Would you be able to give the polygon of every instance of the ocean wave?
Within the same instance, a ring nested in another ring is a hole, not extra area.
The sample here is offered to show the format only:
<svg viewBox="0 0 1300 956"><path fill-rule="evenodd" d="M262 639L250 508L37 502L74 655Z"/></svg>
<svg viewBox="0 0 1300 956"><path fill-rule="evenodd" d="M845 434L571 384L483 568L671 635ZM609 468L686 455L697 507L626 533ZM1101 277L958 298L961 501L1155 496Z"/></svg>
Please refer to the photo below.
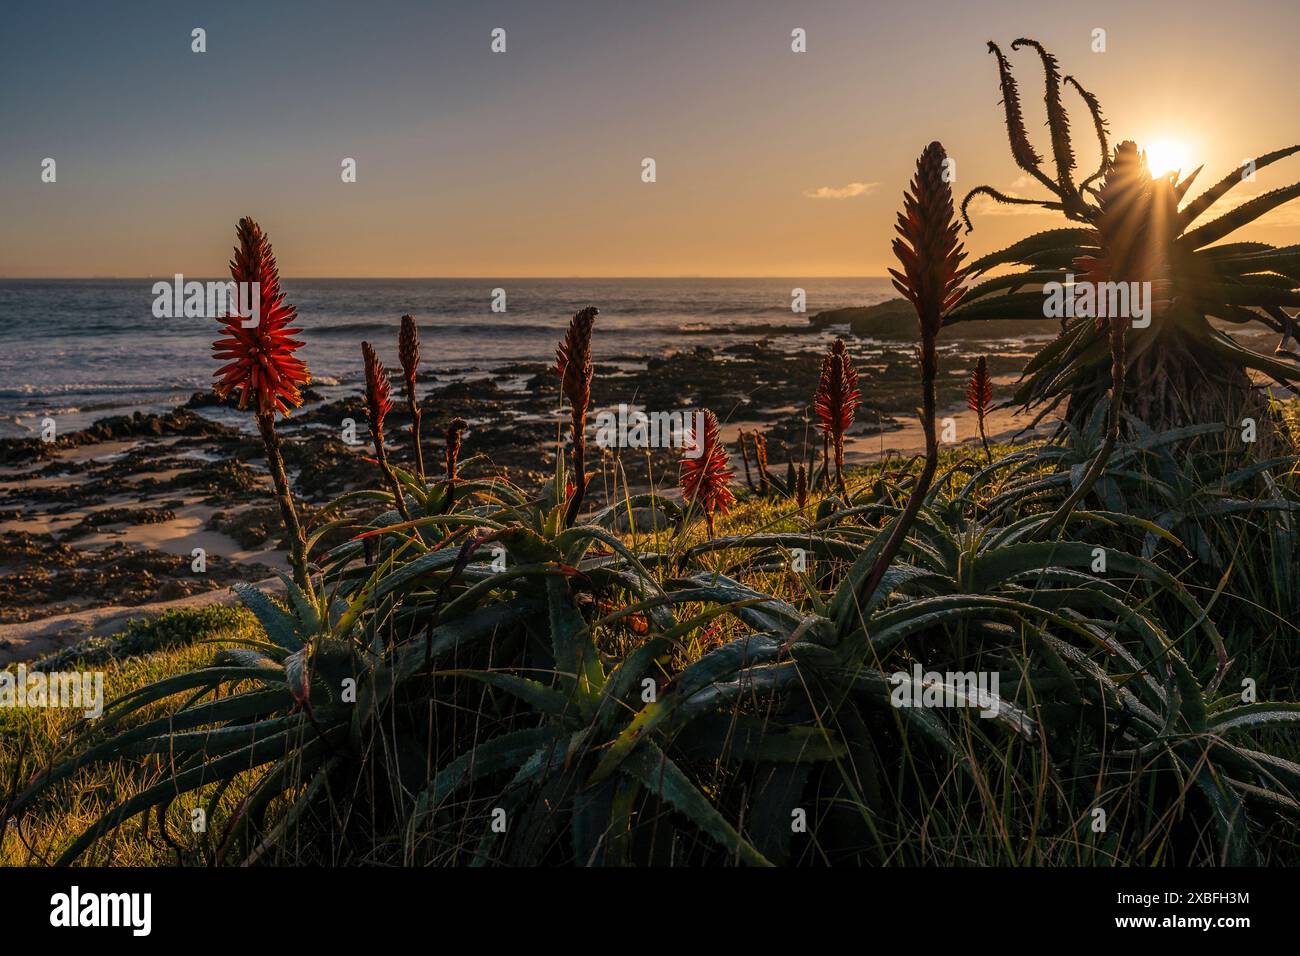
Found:
<svg viewBox="0 0 1300 956"><path fill-rule="evenodd" d="M524 334L551 334L564 328L564 323L558 321L553 325L544 325L540 322L534 323L499 323L486 319L481 322L468 322L454 324L426 323L423 329L426 333L448 333L490 337L517 336ZM396 333L400 323L395 322L361 322L327 326L323 325L313 327L310 333L314 336L355 338L370 333Z"/></svg>
<svg viewBox="0 0 1300 956"><path fill-rule="evenodd" d="M22 399L55 397L72 394L100 395L105 394L163 394L181 391L190 391L208 384L197 380L187 380L164 384L155 382L141 383L57 383L23 384L10 388L0 388L0 399Z"/></svg>

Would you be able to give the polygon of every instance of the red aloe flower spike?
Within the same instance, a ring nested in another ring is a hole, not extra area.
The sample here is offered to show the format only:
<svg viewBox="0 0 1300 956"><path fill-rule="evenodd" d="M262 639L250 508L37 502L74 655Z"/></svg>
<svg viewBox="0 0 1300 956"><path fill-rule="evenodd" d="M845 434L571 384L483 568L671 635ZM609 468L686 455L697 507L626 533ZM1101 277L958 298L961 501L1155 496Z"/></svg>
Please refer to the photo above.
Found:
<svg viewBox="0 0 1300 956"><path fill-rule="evenodd" d="M770 478L765 437L757 431L753 431L752 435L755 448L755 456L759 479L759 489L761 494L765 495L769 492Z"/></svg>
<svg viewBox="0 0 1300 956"><path fill-rule="evenodd" d="M467 422L462 418L456 417L449 423L446 433L445 463L447 483L447 492L442 510L448 514L451 510L454 502L458 475L458 468L462 442L462 433L467 427Z"/></svg>
<svg viewBox="0 0 1300 956"><path fill-rule="evenodd" d="M556 348L556 370L561 380L562 395L570 402L573 449L572 453L574 494L570 497L565 518L566 524L571 526L580 510L587 483L585 472L585 433L587 412L590 403L593 368L590 348L594 321L600 310L590 307L574 314L564 338Z"/></svg>
<svg viewBox="0 0 1300 956"><path fill-rule="evenodd" d="M837 338L823 360L819 383L815 394L814 409L820 428L829 438L834 452L837 482L841 496L847 500L847 491L843 474L844 436L854 419L855 411L860 402L857 374L842 339Z"/></svg>
<svg viewBox="0 0 1300 956"><path fill-rule="evenodd" d="M738 440L742 456L742 460L746 485L752 493L758 491L752 479L750 461L745 431L742 429L738 434Z"/></svg>
<svg viewBox="0 0 1300 956"><path fill-rule="evenodd" d="M367 410L372 438L379 466L394 496L396 508L405 521L410 519L402 489L388 460L384 442L384 421L392 407L391 388L387 372L370 343L362 342L362 348L366 381Z"/></svg>
<svg viewBox="0 0 1300 956"><path fill-rule="evenodd" d="M257 324L247 328L243 324L248 317L230 314L221 319L223 336L213 344L214 357L226 363L215 372L214 391L224 399L238 389L240 409L247 408L250 397L254 402L254 410L261 414L288 413L289 408L303 404L300 388L310 382L310 373L306 365L293 354L303 343L291 337L302 330L289 327L297 318L296 309L286 301L279 284L278 269L270 241L255 221L247 217L239 220L234 258L229 263L232 279L239 284L255 284L259 307Z"/></svg>
<svg viewBox="0 0 1300 956"><path fill-rule="evenodd" d="M408 408L412 420L411 431L414 448L417 475L423 482L425 471L420 434L421 430L421 413L416 394L416 375L420 357L420 347L418 329L412 315L402 315L399 337L399 356L403 371L403 378Z"/></svg>
<svg viewBox="0 0 1300 956"><path fill-rule="evenodd" d="M946 155L941 144L933 141L921 154L896 227L901 237L893 240L893 250L903 267L903 273L890 269L894 286L912 303L918 315L921 336L920 355L923 400L921 422L926 438L925 461L905 507L858 594L863 607L869 602L902 545L928 493L938 465L938 446L935 428L937 361L937 337L946 314L963 298L966 272L960 265L965 255L959 236L959 225L954 212Z"/></svg>
<svg viewBox="0 0 1300 956"><path fill-rule="evenodd" d="M290 337L301 330L288 327L297 319L295 307L287 303L279 285L278 269L270 241L255 221L246 216L237 224L237 243L229 270L240 291L246 289L257 292L257 323L244 327L246 317L230 314L221 319L223 335L213 345L214 357L226 363L215 372L214 392L224 399L238 389L240 409L248 408L250 399L267 458L267 462L289 545L296 584L305 591L311 591L306 554L306 543L284 465L279 438L275 429L275 412L285 413L302 403L300 388L311 380L307 366L293 354L303 343Z"/></svg>
<svg viewBox="0 0 1300 956"><path fill-rule="evenodd" d="M728 456L720 439L718 422L712 410L704 409L695 414L692 436L687 450L691 453L683 456L680 466L680 484L687 502L701 507L705 515L708 534L711 539L714 533L713 513L717 511L725 514L736 500L729 487L734 472L728 467ZM704 428L699 429L702 415Z"/></svg>
<svg viewBox="0 0 1300 956"><path fill-rule="evenodd" d="M979 432L988 462L993 463L985 429L985 418L992 400L992 385L988 372L986 356L981 355L978 359L967 387L967 404L976 413Z"/></svg>
<svg viewBox="0 0 1300 956"><path fill-rule="evenodd" d="M462 441L462 432L468 427L466 422L463 418L457 417L450 422L447 430L446 441L446 474L447 478L454 481L458 476L458 465Z"/></svg>
<svg viewBox="0 0 1300 956"><path fill-rule="evenodd" d="M960 267L966 255L958 235L959 225L954 216L951 187L947 180L947 157L940 142L932 142L921 155L909 192L904 193L904 210L897 215L896 230L901 237L893 240L892 247L903 268L902 272L890 268L894 287L913 304L918 314L923 338L937 336L944 316L960 302L966 291L962 284L967 272Z"/></svg>

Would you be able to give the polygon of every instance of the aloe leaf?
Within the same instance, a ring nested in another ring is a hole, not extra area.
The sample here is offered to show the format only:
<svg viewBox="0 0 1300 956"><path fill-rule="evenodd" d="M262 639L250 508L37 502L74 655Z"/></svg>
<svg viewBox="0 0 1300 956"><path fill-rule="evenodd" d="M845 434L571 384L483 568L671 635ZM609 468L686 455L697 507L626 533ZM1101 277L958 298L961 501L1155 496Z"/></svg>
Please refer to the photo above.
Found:
<svg viewBox="0 0 1300 956"><path fill-rule="evenodd" d="M560 729L549 725L510 732L480 743L439 770L432 781L416 800L414 815L416 819L433 811L448 797L459 789L490 774L517 768L540 750L551 750L564 736Z"/></svg>
<svg viewBox="0 0 1300 956"><path fill-rule="evenodd" d="M717 760L729 763L809 763L838 759L847 755L847 747L830 731L820 727L798 726L783 727L768 720L747 714L708 714L690 722L689 732L677 736L674 750L692 760Z"/></svg>
<svg viewBox="0 0 1300 956"><path fill-rule="evenodd" d="M550 577L546 581L552 651L562 685L576 691L580 704L587 713L594 712L596 699L605 681L605 675L589 629L574 604L567 582L560 578Z"/></svg>
<svg viewBox="0 0 1300 956"><path fill-rule="evenodd" d="M1207 729L1216 733L1223 733L1234 730L1251 729L1269 725L1300 725L1300 703L1272 703L1264 702L1239 706L1208 721Z"/></svg>
<svg viewBox="0 0 1300 956"><path fill-rule="evenodd" d="M561 718L574 709L570 700L563 694L537 681L506 673L489 671L456 669L436 671L434 675L444 677L459 676L478 681L500 689L518 698L539 712Z"/></svg>
<svg viewBox="0 0 1300 956"><path fill-rule="evenodd" d="M974 261L969 268L975 273L983 273L997 265L1025 262L1025 257L1051 249L1084 245L1096 242L1095 234L1091 229L1075 228L1059 228L1036 233L1025 238L1004 249L984 256Z"/></svg>
<svg viewBox="0 0 1300 956"><path fill-rule="evenodd" d="M256 588L244 582L238 582L232 588L241 602L255 615L270 639L279 646L291 653L300 649L304 645L298 633L298 623L285 611L278 606L265 594Z"/></svg>
<svg viewBox="0 0 1300 956"><path fill-rule="evenodd" d="M602 735L608 732L621 714L631 707L630 697L637 686L646 677L655 661L670 649L671 643L659 635L649 639L625 657L614 669L602 690L602 698L597 715L597 728Z"/></svg>
<svg viewBox="0 0 1300 956"><path fill-rule="evenodd" d="M1268 192L1249 200L1215 220L1183 234L1176 240L1176 244L1187 249L1198 249L1222 238L1259 218L1271 210L1300 195L1300 182ZM1293 146L1292 151L1300 148Z"/></svg>
<svg viewBox="0 0 1300 956"><path fill-rule="evenodd" d="M308 770L318 756L345 736L346 727L334 727L324 736L300 744L300 734L295 731L286 731L185 771L175 774L120 803L103 815L80 835L60 857L56 865L67 865L73 862L101 836L126 820L160 803L174 799L176 795L240 774L280 758L292 748L299 750L301 768Z"/></svg>
<svg viewBox="0 0 1300 956"><path fill-rule="evenodd" d="M1248 865L1255 861L1255 853L1249 839L1247 813L1242 801L1222 779L1212 766L1206 763L1195 776L1195 783L1209 804L1220 842L1221 864L1232 866Z"/></svg>
<svg viewBox="0 0 1300 956"><path fill-rule="evenodd" d="M286 690L259 690L226 697L148 722L121 732L54 766L34 780L7 809L14 815L46 788L65 779L82 767L101 761L115 759L132 744L172 732L185 730L206 724L241 720L259 716L290 706L292 701ZM96 734L102 732L102 728L95 727Z"/></svg>
<svg viewBox="0 0 1300 956"><path fill-rule="evenodd" d="M1243 164L1192 200L1178 214L1179 231L1183 231L1236 185L1245 181L1245 175L1252 167L1244 162ZM1300 150L1300 144L1268 153L1253 160L1253 167L1256 171Z"/></svg>
<svg viewBox="0 0 1300 956"><path fill-rule="evenodd" d="M674 682L672 691L645 705L604 752L589 781L592 785L606 778L641 744L647 741L650 733L666 721L694 694L715 682L731 676L744 667L773 660L780 649L776 641L764 635L748 635L717 648L687 667Z"/></svg>
<svg viewBox="0 0 1300 956"><path fill-rule="evenodd" d="M624 763L624 771L643 786L669 803L722 846L749 865L770 866L770 862L734 829L673 761L651 742L647 741L641 749Z"/></svg>

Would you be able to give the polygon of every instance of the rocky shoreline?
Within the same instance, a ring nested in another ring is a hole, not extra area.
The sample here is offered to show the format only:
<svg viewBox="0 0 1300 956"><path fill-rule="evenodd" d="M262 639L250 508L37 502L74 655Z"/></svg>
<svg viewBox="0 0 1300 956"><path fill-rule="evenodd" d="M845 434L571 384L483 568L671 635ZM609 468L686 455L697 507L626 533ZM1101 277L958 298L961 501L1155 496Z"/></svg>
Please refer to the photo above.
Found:
<svg viewBox="0 0 1300 956"><path fill-rule="evenodd" d="M16 625L111 605L144 608L227 588L233 582L262 580L285 566L278 515L268 493L269 481L256 434L225 423L234 420L211 393L199 393L170 413L111 417L47 443L34 439L0 439L0 664L19 653L6 631ZM735 438L742 429L763 432L772 471L783 475L788 463L820 452L820 438L807 414L829 333L810 321L808 334L767 338L715 348L698 343L657 357L597 357L592 414L623 404L648 411L687 412L709 406L723 422L739 484L744 476ZM525 486L541 484L555 466L559 395L552 366L541 362L507 364L486 373L435 367L421 376L424 455L430 465L442 462L445 424L457 416L468 420L463 452L469 474L500 473ZM330 398L309 389L306 404L280 426L286 462L307 522L325 503L345 491L376 484L361 392ZM889 449L907 454L920 440L913 426L917 384L911 342L849 339L849 347L860 372L863 401L849 439L849 462L860 462ZM608 493L650 485L671 487L676 477L677 449L604 451L596 457L589 505L599 507ZM959 440L974 440L974 425L963 414L963 390L975 353L967 341L945 343L939 400L957 421ZM1028 354L1022 341L980 341L1003 399ZM389 453L400 466L412 461L408 416L399 404L388 417ZM1004 417L992 429L1008 434L1024 422ZM203 548L204 570L194 571L195 548ZM354 423L356 444L346 443L348 419Z"/></svg>

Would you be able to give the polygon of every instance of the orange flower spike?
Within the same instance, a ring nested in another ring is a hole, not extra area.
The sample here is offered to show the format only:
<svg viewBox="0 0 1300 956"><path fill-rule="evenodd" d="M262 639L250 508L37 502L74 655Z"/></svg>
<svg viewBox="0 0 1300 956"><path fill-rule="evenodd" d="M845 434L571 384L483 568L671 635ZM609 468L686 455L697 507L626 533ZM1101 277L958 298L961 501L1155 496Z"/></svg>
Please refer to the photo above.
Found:
<svg viewBox="0 0 1300 956"><path fill-rule="evenodd" d="M967 403L969 408L977 414L978 418L982 421L986 415L992 400L992 385L989 377L986 357L982 355L978 358L967 387Z"/></svg>
<svg viewBox="0 0 1300 956"><path fill-rule="evenodd" d="M574 491L567 496L568 503L565 515L565 526L572 525L581 509L587 485L585 470L585 430L593 377L593 364L591 354L591 342L594 322L600 311L591 306L578 312L572 317L564 338L556 348L556 371L561 381L561 392L570 405L572 449L572 463Z"/></svg>
<svg viewBox="0 0 1300 956"><path fill-rule="evenodd" d="M250 317L229 314L221 319L223 336L213 343L214 357L225 363L215 373L214 391L224 399L238 390L240 408L248 408L250 398L254 403L254 409L261 414L285 413L302 404L301 388L310 382L309 368L293 354L304 343L291 337L302 330L290 327L297 319L296 308L286 301L279 284L278 267L270 241L259 225L247 216L237 226L237 244L230 265L232 279L238 284L255 284L259 307L257 324L246 328L243 323Z"/></svg>
<svg viewBox="0 0 1300 956"><path fill-rule="evenodd" d="M981 355L978 358L967 387L967 405L976 414L978 429L985 452L990 464L992 463L991 452L989 448L985 426L985 419L992 401L992 385L985 356Z"/></svg>
<svg viewBox="0 0 1300 956"><path fill-rule="evenodd" d="M967 271L960 267L966 255L958 235L959 224L954 214L951 186L947 179L947 158L941 143L931 142L918 160L916 172L904 197L904 209L898 214L896 228L900 237L893 240L892 248L903 268L902 272L890 268L894 287L915 306L918 314L923 337L937 337L944 316L960 302L966 292L963 283Z"/></svg>
<svg viewBox="0 0 1300 956"><path fill-rule="evenodd" d="M363 341L362 346L366 383L367 407L370 427L377 449L382 449L384 441L384 422L392 407L391 386L387 372L370 343ZM383 451L377 451L381 456Z"/></svg>
<svg viewBox="0 0 1300 956"><path fill-rule="evenodd" d="M403 379L408 408L412 420L411 433L415 455L417 475L423 480L425 475L425 470L420 433L422 416L417 397L416 384L417 371L420 359L420 346L418 328L411 315L402 315L399 336L399 357L403 372Z"/></svg>
<svg viewBox="0 0 1300 956"><path fill-rule="evenodd" d="M837 338L823 360L819 382L814 401L814 411L818 419L818 427L829 437L834 452L837 481L842 496L848 498L843 474L844 438L854 419L856 409L860 402L857 373L842 339Z"/></svg>
<svg viewBox="0 0 1300 956"><path fill-rule="evenodd" d="M712 410L703 409L703 428L699 430L700 412L696 416L696 430L693 434L687 455L683 456L680 467L680 485L687 501L702 508L705 514L709 535L713 536L713 515L715 511L726 514L735 500L729 485L734 473L728 466L728 457L720 439L718 422Z"/></svg>
<svg viewBox="0 0 1300 956"><path fill-rule="evenodd" d="M396 508L405 521L410 519L403 490L389 462L384 444L384 421L392 407L391 388L387 372L370 343L362 342L362 348L366 382L367 411L376 459L393 495Z"/></svg>

